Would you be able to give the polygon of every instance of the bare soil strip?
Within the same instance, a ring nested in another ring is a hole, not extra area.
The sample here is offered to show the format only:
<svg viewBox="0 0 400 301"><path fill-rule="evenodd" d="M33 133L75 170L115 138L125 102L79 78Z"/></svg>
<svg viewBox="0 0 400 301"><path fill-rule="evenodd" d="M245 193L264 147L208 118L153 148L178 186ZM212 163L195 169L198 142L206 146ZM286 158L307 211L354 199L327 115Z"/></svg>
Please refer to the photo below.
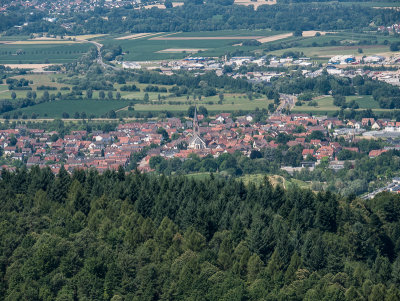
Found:
<svg viewBox="0 0 400 301"><path fill-rule="evenodd" d="M117 38L115 39L118 40L133 40L141 38L153 36L161 33L136 33L138 34L134 34Z"/></svg>

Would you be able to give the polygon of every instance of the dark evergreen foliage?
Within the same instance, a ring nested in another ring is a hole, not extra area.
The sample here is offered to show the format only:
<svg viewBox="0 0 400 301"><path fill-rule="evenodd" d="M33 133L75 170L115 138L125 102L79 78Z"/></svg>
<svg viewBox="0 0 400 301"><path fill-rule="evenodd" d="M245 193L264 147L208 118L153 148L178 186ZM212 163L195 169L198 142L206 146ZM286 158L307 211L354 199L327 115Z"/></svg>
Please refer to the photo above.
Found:
<svg viewBox="0 0 400 301"><path fill-rule="evenodd" d="M29 170L21 169L14 173L3 171L0 183L0 295L6 300L262 300L399 300L400 268L400 196L382 193L370 201L342 197L328 192L315 194L310 191L293 187L288 190L272 186L267 179L260 185L245 185L238 180L217 178L212 175L204 180L195 180L179 176L171 177L134 173L126 174L122 168L99 175L96 171L76 171L70 176L63 168L56 177L48 168L35 167Z"/></svg>

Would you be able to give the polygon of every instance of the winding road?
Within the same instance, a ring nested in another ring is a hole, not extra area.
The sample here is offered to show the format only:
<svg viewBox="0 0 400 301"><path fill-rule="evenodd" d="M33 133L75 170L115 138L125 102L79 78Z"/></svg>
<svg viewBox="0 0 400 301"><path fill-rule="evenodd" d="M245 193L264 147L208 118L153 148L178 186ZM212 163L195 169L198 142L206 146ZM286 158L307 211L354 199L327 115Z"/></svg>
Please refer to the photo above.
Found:
<svg viewBox="0 0 400 301"><path fill-rule="evenodd" d="M106 69L108 69L106 68L112 69L117 71L120 70L119 68L112 66L108 64L104 63L101 53L101 49L103 46L103 45L95 41L87 40L82 40L78 40L80 41L93 44L94 46L95 44L98 54L96 60L99 65Z"/></svg>

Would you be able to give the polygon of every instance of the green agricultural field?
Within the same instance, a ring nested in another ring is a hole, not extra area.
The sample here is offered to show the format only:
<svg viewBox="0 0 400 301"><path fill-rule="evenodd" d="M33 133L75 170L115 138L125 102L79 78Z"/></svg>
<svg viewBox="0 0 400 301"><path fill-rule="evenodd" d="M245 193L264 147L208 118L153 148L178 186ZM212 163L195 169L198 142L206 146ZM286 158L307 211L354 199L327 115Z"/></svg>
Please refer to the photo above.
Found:
<svg viewBox="0 0 400 301"><path fill-rule="evenodd" d="M180 32L172 35L168 35L168 37L219 37L250 36L261 36L265 37L284 33L286 32L278 31L274 31L266 29L261 29L263 30L230 30L212 31L190 32Z"/></svg>
<svg viewBox="0 0 400 301"><path fill-rule="evenodd" d="M0 36L0 41L25 41L29 39L31 37L29 36L24 36L19 35L15 36Z"/></svg>
<svg viewBox="0 0 400 301"><path fill-rule="evenodd" d="M0 64L15 64L38 63L65 63L73 61L80 57L90 49L93 45L86 43L73 43L73 42L65 44L51 44L49 41L49 44L0 44Z"/></svg>
<svg viewBox="0 0 400 301"><path fill-rule="evenodd" d="M112 110L116 111L120 109L129 105L130 103L129 101L119 100L61 100L57 101L44 103L14 111L10 112L10 114L21 112L29 117L34 113L38 114L40 118L41 117L57 118L61 118L63 112L68 113L72 118L75 112L85 112L88 116L92 114L96 116L101 116Z"/></svg>
<svg viewBox="0 0 400 301"><path fill-rule="evenodd" d="M124 60L129 61L145 61L171 59L180 59L188 56L190 54L185 52L165 53L159 52L168 49L207 49L196 53L200 56L220 56L229 51L233 51L239 49L244 51L255 50L263 46L232 46L243 42L240 37L259 36L269 36L284 33L265 30L258 30L250 31L240 30L238 31L226 31L204 32L179 33L166 35L165 38L171 38L176 37L189 39L185 40L168 40L154 39L163 35L152 36L129 40L118 40L108 37L104 39L99 38L98 41L106 46L109 45L120 45L125 53ZM238 37L231 39L206 39L210 37ZM204 37L204 40L191 40L190 37Z"/></svg>

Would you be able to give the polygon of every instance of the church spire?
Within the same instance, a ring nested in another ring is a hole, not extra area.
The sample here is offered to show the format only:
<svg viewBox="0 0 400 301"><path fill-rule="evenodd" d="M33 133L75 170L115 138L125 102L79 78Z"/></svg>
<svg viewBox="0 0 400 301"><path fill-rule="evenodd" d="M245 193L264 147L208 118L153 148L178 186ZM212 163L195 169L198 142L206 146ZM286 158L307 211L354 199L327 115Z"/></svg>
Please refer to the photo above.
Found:
<svg viewBox="0 0 400 301"><path fill-rule="evenodd" d="M195 103L194 116L194 122L198 122L197 111L197 107Z"/></svg>
<svg viewBox="0 0 400 301"><path fill-rule="evenodd" d="M199 127L198 123L197 108L196 103L195 105L193 121L193 135L195 136L199 135Z"/></svg>

